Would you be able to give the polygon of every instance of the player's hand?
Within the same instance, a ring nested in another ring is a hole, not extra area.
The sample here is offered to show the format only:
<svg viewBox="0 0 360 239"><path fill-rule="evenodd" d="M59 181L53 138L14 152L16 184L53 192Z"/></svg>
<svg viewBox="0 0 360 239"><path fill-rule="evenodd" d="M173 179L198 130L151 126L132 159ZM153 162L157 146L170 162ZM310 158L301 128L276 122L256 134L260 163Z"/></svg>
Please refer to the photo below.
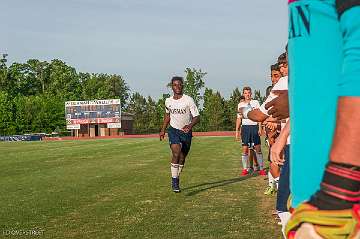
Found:
<svg viewBox="0 0 360 239"><path fill-rule="evenodd" d="M276 130L277 126L277 123L271 122L266 122L265 127L266 125L266 128L270 129L272 131Z"/></svg>
<svg viewBox="0 0 360 239"><path fill-rule="evenodd" d="M164 138L165 136L165 131L163 130L161 132L160 130L159 136L161 142Z"/></svg>
<svg viewBox="0 0 360 239"><path fill-rule="evenodd" d="M276 141L275 142L271 147L271 149L270 158L272 162L278 165L283 165L285 160L284 161L283 149L285 145L286 141L286 139L284 144L283 140L280 139Z"/></svg>
<svg viewBox="0 0 360 239"><path fill-rule="evenodd" d="M279 96L267 103L266 102L265 108L268 109L269 109L268 114L272 116L274 118L281 119L285 119L289 117L289 107L288 92L289 91L285 90L274 91L275 94Z"/></svg>
<svg viewBox="0 0 360 239"><path fill-rule="evenodd" d="M240 118L243 118L243 111L245 107L241 107L237 109L239 110L237 112Z"/></svg>
<svg viewBox="0 0 360 239"><path fill-rule="evenodd" d="M183 132L186 133L190 132L192 128L193 127L189 125L185 125L182 129Z"/></svg>
<svg viewBox="0 0 360 239"><path fill-rule="evenodd" d="M278 119L274 118L271 116L270 116L263 122L275 122L273 123L280 121Z"/></svg>
<svg viewBox="0 0 360 239"><path fill-rule="evenodd" d="M236 131L235 136L235 141L240 141L240 139L239 134L240 136L239 131Z"/></svg>

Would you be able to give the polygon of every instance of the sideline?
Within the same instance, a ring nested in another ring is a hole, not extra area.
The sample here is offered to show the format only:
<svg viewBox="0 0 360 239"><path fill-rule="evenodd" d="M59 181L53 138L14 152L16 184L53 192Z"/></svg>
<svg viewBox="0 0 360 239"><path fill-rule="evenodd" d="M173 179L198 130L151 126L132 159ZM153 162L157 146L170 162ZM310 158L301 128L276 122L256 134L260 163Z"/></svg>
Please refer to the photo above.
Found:
<svg viewBox="0 0 360 239"><path fill-rule="evenodd" d="M63 137L45 137L42 139L48 141L63 140L80 140L99 139L103 139L124 138L157 138L160 136L157 134L140 134L138 135L132 135L112 136L107 136L87 137L73 137L69 136ZM235 137L235 131L213 131L209 132L193 132L193 136L195 137L212 136L222 136Z"/></svg>

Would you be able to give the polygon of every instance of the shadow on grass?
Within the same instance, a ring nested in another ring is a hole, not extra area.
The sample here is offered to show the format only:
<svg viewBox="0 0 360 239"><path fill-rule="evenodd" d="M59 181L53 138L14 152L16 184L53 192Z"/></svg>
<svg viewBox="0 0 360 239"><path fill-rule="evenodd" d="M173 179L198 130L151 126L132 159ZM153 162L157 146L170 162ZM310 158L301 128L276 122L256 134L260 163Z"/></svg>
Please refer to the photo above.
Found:
<svg viewBox="0 0 360 239"><path fill-rule="evenodd" d="M182 189L183 192L191 190L191 191L185 194L187 196L193 196L204 191L214 188L225 186L231 184L232 184L243 181L250 178L258 176L258 173L254 173L256 174L251 174L246 176L238 177L230 179L223 180L219 181L211 182L204 183L188 187Z"/></svg>

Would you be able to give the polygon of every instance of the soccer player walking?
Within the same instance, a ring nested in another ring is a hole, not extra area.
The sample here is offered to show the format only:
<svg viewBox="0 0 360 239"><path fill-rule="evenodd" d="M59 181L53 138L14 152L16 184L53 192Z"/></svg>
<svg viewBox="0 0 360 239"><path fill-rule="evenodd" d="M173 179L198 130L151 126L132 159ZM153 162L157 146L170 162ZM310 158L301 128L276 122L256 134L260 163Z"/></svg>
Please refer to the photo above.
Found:
<svg viewBox="0 0 360 239"><path fill-rule="evenodd" d="M176 76L171 79L171 87L174 95L166 99L165 104L165 112L163 124L159 136L162 141L164 138L166 129L169 124L168 133L170 148L172 152L171 167L171 180L172 190L177 193L180 192L180 187L179 176L185 164L185 160L190 150L192 137L192 129L199 121L199 111L193 100L190 96L183 94L183 78Z"/></svg>

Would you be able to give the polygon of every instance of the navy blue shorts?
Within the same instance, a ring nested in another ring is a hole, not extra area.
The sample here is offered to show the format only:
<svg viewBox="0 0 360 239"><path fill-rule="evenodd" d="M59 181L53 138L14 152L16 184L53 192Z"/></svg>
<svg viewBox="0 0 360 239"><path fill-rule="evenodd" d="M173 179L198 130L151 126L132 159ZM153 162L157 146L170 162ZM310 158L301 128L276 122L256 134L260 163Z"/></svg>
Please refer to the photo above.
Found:
<svg viewBox="0 0 360 239"><path fill-rule="evenodd" d="M258 133L259 129L259 126L257 125L242 125L241 130L242 147L243 146L245 146L252 147L256 145L260 145L261 143L260 137Z"/></svg>
<svg viewBox="0 0 360 239"><path fill-rule="evenodd" d="M169 143L170 145L175 144L179 144L181 145L181 149L184 154L187 155L190 150L192 137L192 131L186 133L178 129L176 129L170 126L168 129L168 133Z"/></svg>
<svg viewBox="0 0 360 239"><path fill-rule="evenodd" d="M276 210L280 212L287 212L288 210L287 205L288 199L290 195L290 162L289 145L286 145L284 149L284 154L285 160L284 164L281 168L279 182L277 196L276 206Z"/></svg>

